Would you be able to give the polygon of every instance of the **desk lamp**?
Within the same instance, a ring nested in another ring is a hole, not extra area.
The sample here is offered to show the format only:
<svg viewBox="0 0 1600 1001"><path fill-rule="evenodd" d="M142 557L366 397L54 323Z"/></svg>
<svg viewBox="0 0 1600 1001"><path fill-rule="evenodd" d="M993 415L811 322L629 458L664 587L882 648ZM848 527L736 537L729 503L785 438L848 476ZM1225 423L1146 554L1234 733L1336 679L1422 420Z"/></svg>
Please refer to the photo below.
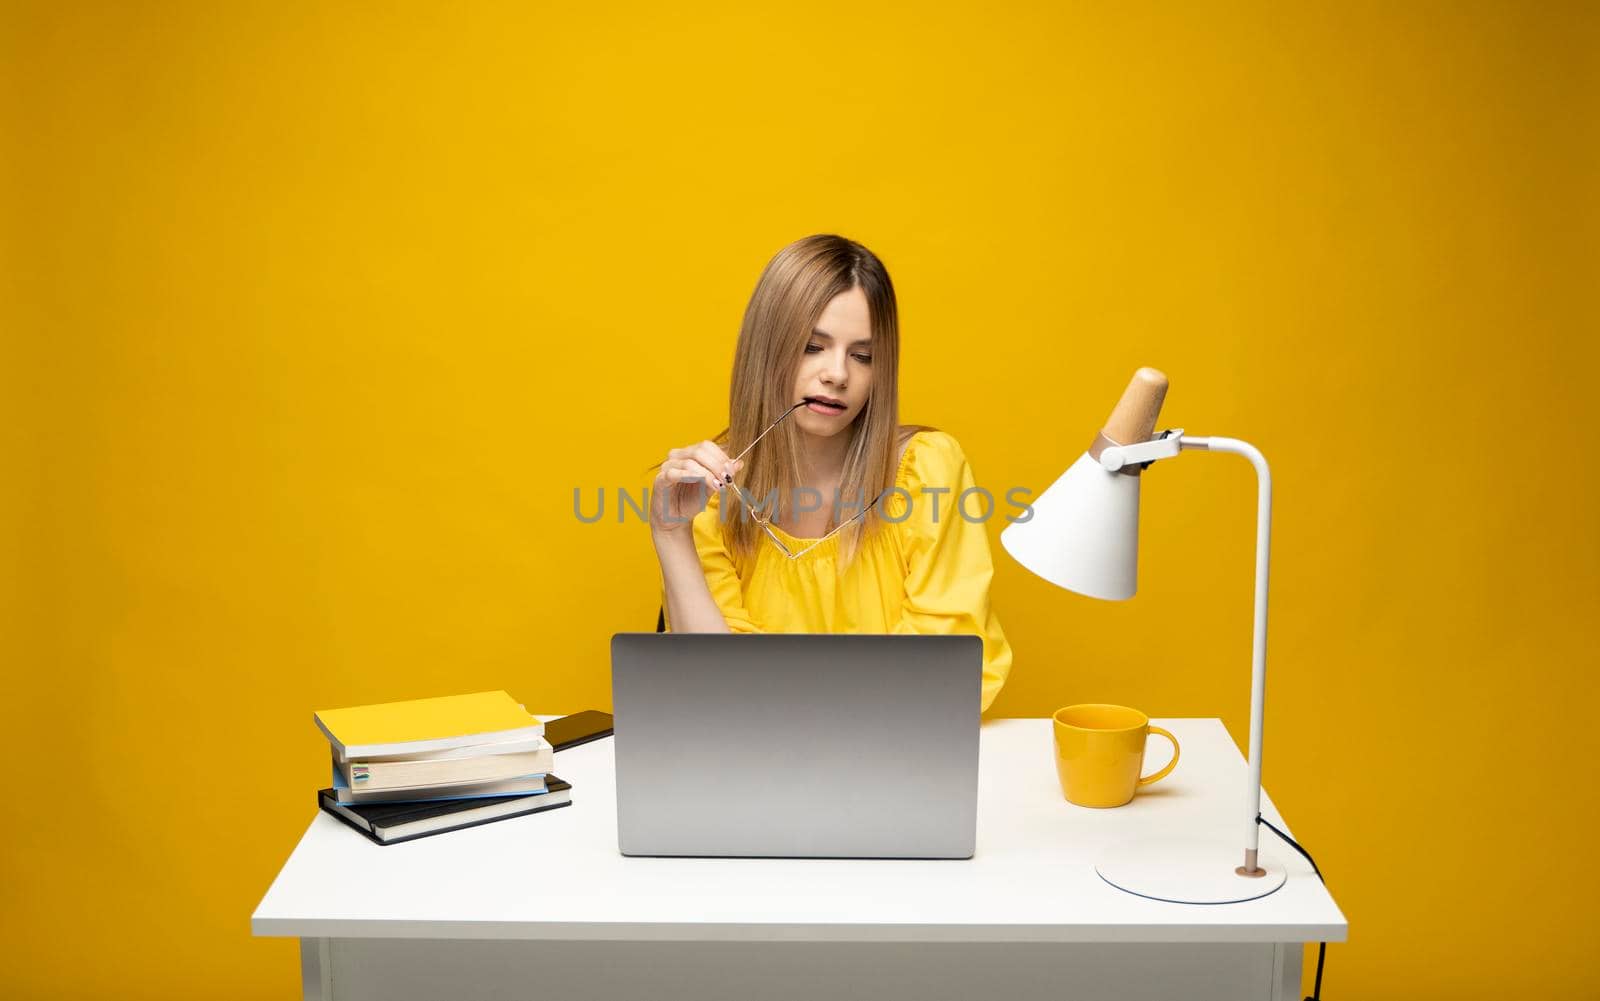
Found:
<svg viewBox="0 0 1600 1001"><path fill-rule="evenodd" d="M1135 595L1141 472L1154 461L1195 449L1244 455L1255 466L1259 483L1256 555L1254 633L1247 802L1241 804L1239 837L1184 837L1149 839L1112 845L1095 865L1103 880L1125 891L1160 900L1187 903L1229 903L1261 898L1284 885L1285 867L1259 853L1259 837L1271 499L1271 483L1267 463L1257 448L1232 438L1186 436L1181 428L1151 437L1167 388L1167 376L1154 368L1141 368L1136 372L1107 423L1083 455L1034 502L1030 519L1012 523L1000 534L1002 545L1019 564L1051 583L1094 598L1124 600ZM1242 839L1243 865L1237 865Z"/></svg>

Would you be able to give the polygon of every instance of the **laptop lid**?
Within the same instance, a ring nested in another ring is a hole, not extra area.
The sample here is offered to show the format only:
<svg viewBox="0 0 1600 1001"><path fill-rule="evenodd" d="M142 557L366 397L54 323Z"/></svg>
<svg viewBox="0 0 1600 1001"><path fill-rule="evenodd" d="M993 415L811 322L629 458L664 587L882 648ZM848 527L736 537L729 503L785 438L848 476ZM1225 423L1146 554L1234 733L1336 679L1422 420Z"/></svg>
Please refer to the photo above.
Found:
<svg viewBox="0 0 1600 1001"><path fill-rule="evenodd" d="M621 633L612 642L618 844L624 855L911 858L968 858L974 853L983 642L975 635Z"/></svg>

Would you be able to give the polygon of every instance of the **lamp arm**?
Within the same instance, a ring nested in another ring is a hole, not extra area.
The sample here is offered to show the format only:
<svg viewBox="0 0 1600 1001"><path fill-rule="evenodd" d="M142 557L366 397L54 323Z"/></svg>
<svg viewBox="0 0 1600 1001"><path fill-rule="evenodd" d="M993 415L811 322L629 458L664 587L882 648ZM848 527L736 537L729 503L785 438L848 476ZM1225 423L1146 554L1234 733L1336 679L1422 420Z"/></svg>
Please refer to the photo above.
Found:
<svg viewBox="0 0 1600 1001"><path fill-rule="evenodd" d="M1266 669L1271 506L1272 485L1268 463L1260 451L1247 442L1225 437L1183 437L1179 438L1181 450L1198 449L1242 455L1254 466L1258 479L1258 497L1252 678L1249 745L1248 828L1244 865L1237 870L1243 876L1265 875L1258 863L1259 823L1262 782L1262 755Z"/></svg>

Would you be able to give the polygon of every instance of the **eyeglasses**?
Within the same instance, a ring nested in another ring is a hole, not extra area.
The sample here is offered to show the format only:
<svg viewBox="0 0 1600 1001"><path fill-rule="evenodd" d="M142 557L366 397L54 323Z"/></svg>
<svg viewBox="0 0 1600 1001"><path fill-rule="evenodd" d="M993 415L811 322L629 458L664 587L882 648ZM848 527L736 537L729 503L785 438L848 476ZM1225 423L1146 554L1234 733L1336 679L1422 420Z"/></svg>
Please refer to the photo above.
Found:
<svg viewBox="0 0 1600 1001"><path fill-rule="evenodd" d="M823 536L798 551L792 551L769 524L771 515L764 508L759 512L753 508L743 487L737 484L730 484L742 504L747 516L756 522L785 557L791 560L798 559L832 537L852 522L864 516L872 505L865 505L856 513ZM794 405L764 430L742 451L730 461L736 463L744 458L763 437L795 411L810 401L803 400Z"/></svg>

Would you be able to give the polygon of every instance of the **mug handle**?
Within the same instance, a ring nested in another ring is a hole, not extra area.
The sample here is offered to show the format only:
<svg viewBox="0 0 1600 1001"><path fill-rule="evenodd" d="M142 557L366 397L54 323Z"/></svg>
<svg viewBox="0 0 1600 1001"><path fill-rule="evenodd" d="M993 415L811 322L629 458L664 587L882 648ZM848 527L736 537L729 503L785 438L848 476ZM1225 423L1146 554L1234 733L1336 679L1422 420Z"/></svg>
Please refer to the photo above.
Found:
<svg viewBox="0 0 1600 1001"><path fill-rule="evenodd" d="M1177 740L1171 733L1164 729L1150 724L1148 728L1150 733L1161 735L1173 743L1173 755L1171 761L1159 771L1149 776L1138 778L1138 786L1143 786L1151 784L1163 778L1171 772L1178 762L1179 758L1179 744Z"/></svg>

